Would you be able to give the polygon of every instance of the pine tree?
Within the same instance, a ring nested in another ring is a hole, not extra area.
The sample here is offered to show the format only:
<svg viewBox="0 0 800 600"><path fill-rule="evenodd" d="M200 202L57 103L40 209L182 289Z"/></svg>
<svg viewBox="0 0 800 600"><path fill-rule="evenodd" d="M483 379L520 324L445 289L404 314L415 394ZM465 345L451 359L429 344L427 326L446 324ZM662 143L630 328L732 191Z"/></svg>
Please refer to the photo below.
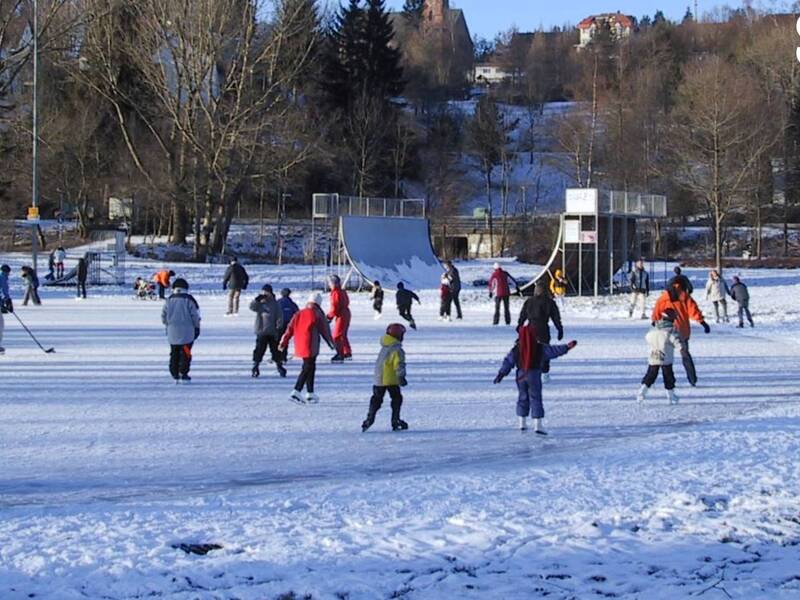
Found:
<svg viewBox="0 0 800 600"><path fill-rule="evenodd" d="M393 45L394 29L385 6L385 0L367 0L364 40L365 76L364 84L367 91L371 91L384 97L388 97L402 93L403 88L401 60L401 51Z"/></svg>
<svg viewBox="0 0 800 600"><path fill-rule="evenodd" d="M422 23L425 0L405 0L402 11L405 19L410 26L415 29L418 29Z"/></svg>
<svg viewBox="0 0 800 600"><path fill-rule="evenodd" d="M686 12L683 18L682 23L687 24L685 23L690 23L694 21L694 16L692 12L690 7L687 7Z"/></svg>

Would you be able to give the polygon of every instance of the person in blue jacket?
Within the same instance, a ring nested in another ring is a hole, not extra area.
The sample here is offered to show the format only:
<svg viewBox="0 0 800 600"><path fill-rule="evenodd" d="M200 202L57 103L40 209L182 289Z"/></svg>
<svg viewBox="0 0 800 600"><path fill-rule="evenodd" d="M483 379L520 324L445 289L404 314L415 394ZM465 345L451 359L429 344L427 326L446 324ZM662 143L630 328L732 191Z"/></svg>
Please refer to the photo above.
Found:
<svg viewBox="0 0 800 600"><path fill-rule="evenodd" d="M280 298L276 299L282 311L283 321L283 325L278 338L280 340L293 317L299 310L298 306L291 298L291 290L288 288L283 288L280 293ZM282 362L285 364L288 360L288 350L284 349L282 352Z"/></svg>
<svg viewBox="0 0 800 600"><path fill-rule="evenodd" d="M8 280L11 269L8 265L4 264L0 267L0 355L4 354L6 350L2 347L2 343L4 331L4 319L3 314L9 313L13 313L13 303L10 294Z"/></svg>

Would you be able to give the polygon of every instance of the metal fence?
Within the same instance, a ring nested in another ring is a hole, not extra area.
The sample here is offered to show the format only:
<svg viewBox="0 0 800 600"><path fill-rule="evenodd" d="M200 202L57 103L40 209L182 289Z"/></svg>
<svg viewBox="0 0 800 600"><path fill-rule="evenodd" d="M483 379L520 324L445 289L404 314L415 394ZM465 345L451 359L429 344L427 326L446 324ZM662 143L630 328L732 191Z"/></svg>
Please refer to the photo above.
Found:
<svg viewBox="0 0 800 600"><path fill-rule="evenodd" d="M327 219L342 216L361 216L415 218L426 218L426 200L418 199L376 198L364 197L342 196L338 194L313 194L313 218Z"/></svg>
<svg viewBox="0 0 800 600"><path fill-rule="evenodd" d="M601 214L614 214L635 215L654 218L665 218L667 214L667 196L614 191L603 191L600 195L598 208Z"/></svg>

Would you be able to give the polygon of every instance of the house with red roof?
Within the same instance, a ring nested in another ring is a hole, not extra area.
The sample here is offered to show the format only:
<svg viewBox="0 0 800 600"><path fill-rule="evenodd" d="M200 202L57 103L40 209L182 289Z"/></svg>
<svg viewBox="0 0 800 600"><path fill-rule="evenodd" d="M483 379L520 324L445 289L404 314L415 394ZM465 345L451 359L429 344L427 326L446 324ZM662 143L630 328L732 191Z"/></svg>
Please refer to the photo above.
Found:
<svg viewBox="0 0 800 600"><path fill-rule="evenodd" d="M618 41L630 37L636 30L637 26L635 17L629 15L625 15L618 11L615 13L608 13L589 16L581 21L577 27L580 34L579 48L585 48L591 43L600 32L607 29L612 39Z"/></svg>

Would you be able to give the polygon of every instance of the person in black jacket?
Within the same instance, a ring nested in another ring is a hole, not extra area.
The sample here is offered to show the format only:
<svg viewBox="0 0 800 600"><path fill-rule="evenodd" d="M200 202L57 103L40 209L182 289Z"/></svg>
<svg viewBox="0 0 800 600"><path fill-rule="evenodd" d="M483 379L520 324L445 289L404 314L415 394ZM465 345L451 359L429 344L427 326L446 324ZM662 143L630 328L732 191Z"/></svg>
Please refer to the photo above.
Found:
<svg viewBox="0 0 800 600"><path fill-rule="evenodd" d="M239 303L241 292L247 289L249 282L249 277L243 266L239 263L237 258L233 257L225 273L223 281L223 290L228 290L228 306L226 316L238 315L239 309Z"/></svg>
<svg viewBox="0 0 800 600"><path fill-rule="evenodd" d="M744 328L744 318L745 314L751 327L755 327L749 307L749 302L750 298L749 291L746 285L742 282L738 276L734 276L732 280L732 284L730 288L730 295L738 304L738 328Z"/></svg>
<svg viewBox="0 0 800 600"><path fill-rule="evenodd" d="M675 276L668 282L668 284L665 289L669 290L673 288L676 283L680 283L683 289L691 296L694 288L690 280L687 276L682 274L682 269L678 266L676 266L673 271Z"/></svg>
<svg viewBox="0 0 800 600"><path fill-rule="evenodd" d="M39 284L39 280L35 270L28 266L21 267L22 277L26 285L25 294L23 300L23 306L27 306L28 302L32 301L33 305L38 306L42 304L38 292Z"/></svg>
<svg viewBox="0 0 800 600"><path fill-rule="evenodd" d="M374 318L377 320L381 317L384 298L384 291L380 282L376 280L373 284L372 290L369 298L373 301L373 309L375 314Z"/></svg>
<svg viewBox="0 0 800 600"><path fill-rule="evenodd" d="M416 325L411 312L412 304L413 300L416 300L418 304L421 304L419 297L412 291L405 289L404 283L400 282L397 285L396 302L399 314L402 318L409 322L411 328L416 330Z"/></svg>
<svg viewBox="0 0 800 600"><path fill-rule="evenodd" d="M543 344L549 344L551 340L549 323L551 320L557 331L557 340L562 341L564 334L559 309L549 293L546 282L540 280L535 286L534 295L526 301L521 311L518 322L518 327L523 325L527 322L535 326L539 342ZM542 367L543 381L549 382L550 361L543 361Z"/></svg>
<svg viewBox="0 0 800 600"><path fill-rule="evenodd" d="M461 283L460 274L458 270L451 261L446 261L444 265L446 269L446 274L448 279L452 297L452 302L456 309L456 319L462 319L462 312L460 302Z"/></svg>
<svg viewBox="0 0 800 600"><path fill-rule="evenodd" d="M77 293L76 297L85 299L87 298L86 285L88 273L88 267L86 257L79 258L76 270L77 284Z"/></svg>

